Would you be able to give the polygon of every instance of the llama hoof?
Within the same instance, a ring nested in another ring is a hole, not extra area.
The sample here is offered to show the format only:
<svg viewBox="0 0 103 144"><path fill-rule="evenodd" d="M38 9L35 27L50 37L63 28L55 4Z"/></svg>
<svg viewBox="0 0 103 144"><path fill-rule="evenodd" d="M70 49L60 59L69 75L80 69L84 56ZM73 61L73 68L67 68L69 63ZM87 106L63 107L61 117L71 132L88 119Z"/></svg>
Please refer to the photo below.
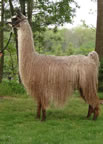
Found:
<svg viewBox="0 0 103 144"><path fill-rule="evenodd" d="M46 118L42 118L41 121L42 122L46 121Z"/></svg>
<svg viewBox="0 0 103 144"><path fill-rule="evenodd" d="M97 116L93 116L93 120L97 120Z"/></svg>
<svg viewBox="0 0 103 144"><path fill-rule="evenodd" d="M89 119L91 117L87 115L86 118Z"/></svg>
<svg viewBox="0 0 103 144"><path fill-rule="evenodd" d="M93 120L96 120L98 118L99 114L99 108L97 106L94 110Z"/></svg>
<svg viewBox="0 0 103 144"><path fill-rule="evenodd" d="M93 118L94 121L98 119L97 118Z"/></svg>
<svg viewBox="0 0 103 144"><path fill-rule="evenodd" d="M90 119L91 115L87 115L86 118L89 119Z"/></svg>
<svg viewBox="0 0 103 144"><path fill-rule="evenodd" d="M98 114L94 114L93 119L93 120L97 120L98 116Z"/></svg>
<svg viewBox="0 0 103 144"><path fill-rule="evenodd" d="M46 120L47 119L42 119L41 122L45 122Z"/></svg>
<svg viewBox="0 0 103 144"><path fill-rule="evenodd" d="M40 117L37 117L36 115L36 119L39 120L40 120Z"/></svg>

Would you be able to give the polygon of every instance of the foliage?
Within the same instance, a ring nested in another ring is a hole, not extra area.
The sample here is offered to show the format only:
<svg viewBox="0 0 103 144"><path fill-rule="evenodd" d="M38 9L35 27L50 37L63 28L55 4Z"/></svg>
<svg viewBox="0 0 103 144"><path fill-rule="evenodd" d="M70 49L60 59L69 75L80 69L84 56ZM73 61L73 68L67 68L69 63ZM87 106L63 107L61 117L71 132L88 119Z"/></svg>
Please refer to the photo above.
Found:
<svg viewBox="0 0 103 144"><path fill-rule="evenodd" d="M75 9L70 5L74 3L76 6L77 7L78 7L77 3L73 0L61 0L57 1L43 0L39 0L35 2L34 3L34 9L35 15L33 15L33 20L34 18L33 23L34 31L38 31L39 32L44 31L47 27L49 25L55 25L55 29L58 25L63 25L66 21L68 23L72 22L72 19L75 13Z"/></svg>
<svg viewBox="0 0 103 144"><path fill-rule="evenodd" d="M45 52L43 53L49 54L47 53L51 54L50 53L54 55L65 55L78 54L82 54L87 55L90 51L94 50L95 44L95 30L92 29L87 27L81 26L71 29L66 29L58 30L58 32L54 33L50 30L48 30L48 31L44 33L43 38L42 46L44 47L43 51Z"/></svg>

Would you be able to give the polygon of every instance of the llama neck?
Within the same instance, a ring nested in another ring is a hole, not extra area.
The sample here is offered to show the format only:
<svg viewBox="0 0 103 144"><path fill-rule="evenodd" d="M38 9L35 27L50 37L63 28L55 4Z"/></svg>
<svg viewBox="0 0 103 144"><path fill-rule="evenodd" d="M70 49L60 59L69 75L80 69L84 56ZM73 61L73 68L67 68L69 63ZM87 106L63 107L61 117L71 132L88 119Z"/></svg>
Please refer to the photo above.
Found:
<svg viewBox="0 0 103 144"><path fill-rule="evenodd" d="M23 24L18 31L18 41L19 55L19 64L25 61L25 59L29 59L30 61L30 57L31 59L33 52L34 54L34 49L33 36L30 26L28 22L27 22Z"/></svg>

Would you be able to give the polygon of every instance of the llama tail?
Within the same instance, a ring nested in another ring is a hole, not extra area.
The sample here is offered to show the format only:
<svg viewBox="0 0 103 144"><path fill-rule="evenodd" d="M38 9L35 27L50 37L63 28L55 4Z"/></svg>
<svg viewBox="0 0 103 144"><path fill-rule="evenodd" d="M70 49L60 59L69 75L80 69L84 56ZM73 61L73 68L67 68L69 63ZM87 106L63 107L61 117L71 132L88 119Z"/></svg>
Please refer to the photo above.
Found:
<svg viewBox="0 0 103 144"><path fill-rule="evenodd" d="M89 53L88 56L89 57L94 61L98 68L100 64L99 59L99 57L96 51L93 51Z"/></svg>

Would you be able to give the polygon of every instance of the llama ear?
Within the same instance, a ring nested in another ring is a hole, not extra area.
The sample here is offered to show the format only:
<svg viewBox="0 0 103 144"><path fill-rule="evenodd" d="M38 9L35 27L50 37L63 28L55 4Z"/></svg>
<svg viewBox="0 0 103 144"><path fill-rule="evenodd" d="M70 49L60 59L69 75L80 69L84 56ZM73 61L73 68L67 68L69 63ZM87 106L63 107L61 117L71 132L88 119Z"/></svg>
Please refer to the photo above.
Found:
<svg viewBox="0 0 103 144"><path fill-rule="evenodd" d="M21 18L21 19L26 17L24 16L19 8L16 8L16 13L17 17Z"/></svg>

